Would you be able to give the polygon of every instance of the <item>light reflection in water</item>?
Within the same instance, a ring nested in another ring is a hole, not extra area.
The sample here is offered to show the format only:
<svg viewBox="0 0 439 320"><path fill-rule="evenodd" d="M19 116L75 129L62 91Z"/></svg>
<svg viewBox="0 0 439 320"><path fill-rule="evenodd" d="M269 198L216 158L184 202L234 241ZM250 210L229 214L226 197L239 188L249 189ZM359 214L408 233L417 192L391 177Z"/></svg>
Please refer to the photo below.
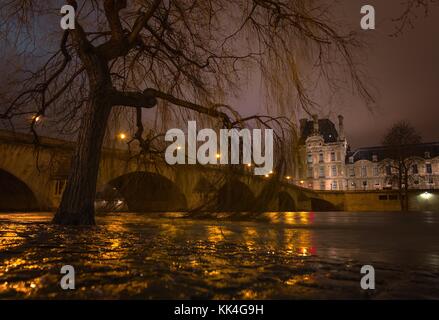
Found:
<svg viewBox="0 0 439 320"><path fill-rule="evenodd" d="M91 228L65 228L48 225L51 214L20 214L0 215L0 298L21 297L66 297L66 293L59 290L59 267L64 264L79 265L81 275L78 290L67 297L117 298L122 297L189 298L193 297L259 299L279 297L301 297L305 293L313 297L334 294L334 287L326 292L320 281L338 281L328 278L333 273L341 273L344 281L338 294L342 295L347 279L356 279L357 271L351 268L372 261L377 266L390 264L393 269L402 268L406 270L414 265L423 269L427 275L439 271L439 244L437 240L438 216L434 214L420 217L404 215L395 220L394 215L331 213L327 214L298 212L281 213L265 213L256 221L193 220L176 218L159 218L153 215L127 214L109 214L98 218L99 226ZM428 282L417 281L417 285Z"/></svg>

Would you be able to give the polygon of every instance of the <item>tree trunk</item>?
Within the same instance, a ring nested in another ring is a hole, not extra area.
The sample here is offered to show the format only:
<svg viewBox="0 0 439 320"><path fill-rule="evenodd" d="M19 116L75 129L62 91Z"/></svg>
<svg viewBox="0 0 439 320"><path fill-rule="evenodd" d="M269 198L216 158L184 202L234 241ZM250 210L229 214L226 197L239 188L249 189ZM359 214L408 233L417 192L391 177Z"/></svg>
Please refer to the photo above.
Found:
<svg viewBox="0 0 439 320"><path fill-rule="evenodd" d="M91 95L89 103L86 105L82 120L75 153L72 159L72 163L69 178L59 208L54 217L53 222L57 224L70 225L95 225L94 204L95 200L97 179L102 145L109 115L111 110L111 106L105 85L100 86L91 86L90 91Z"/></svg>

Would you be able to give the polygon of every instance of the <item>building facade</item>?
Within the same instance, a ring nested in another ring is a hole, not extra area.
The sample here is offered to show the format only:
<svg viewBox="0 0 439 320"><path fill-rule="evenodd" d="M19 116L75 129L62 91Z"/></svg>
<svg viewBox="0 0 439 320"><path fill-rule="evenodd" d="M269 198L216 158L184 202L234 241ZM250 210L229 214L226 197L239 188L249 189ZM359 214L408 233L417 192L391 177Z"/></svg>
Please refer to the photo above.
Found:
<svg viewBox="0 0 439 320"><path fill-rule="evenodd" d="M300 186L316 190L345 190L358 191L399 189L398 166L393 159L392 155L394 151L385 146L361 148L350 152L344 131L344 121L343 116L338 116L338 127L329 119L319 119L314 115L312 120L308 119L300 119L299 164L297 168L294 182ZM405 152L408 152L405 162L409 175L408 183L410 189L439 189L439 143L423 143L406 147Z"/></svg>

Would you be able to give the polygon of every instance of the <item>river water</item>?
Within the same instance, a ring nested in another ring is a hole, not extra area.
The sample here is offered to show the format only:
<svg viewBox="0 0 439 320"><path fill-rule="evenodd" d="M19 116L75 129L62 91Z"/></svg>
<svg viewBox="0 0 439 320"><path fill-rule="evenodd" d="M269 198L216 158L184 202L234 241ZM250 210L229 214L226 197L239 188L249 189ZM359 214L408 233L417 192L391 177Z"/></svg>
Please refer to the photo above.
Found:
<svg viewBox="0 0 439 320"><path fill-rule="evenodd" d="M188 218L174 213L158 214L114 213L97 216L97 227L62 227L49 224L53 213L20 213L0 214L0 298L28 298L157 299L161 298L232 299L392 299L426 298L439 299L439 213L317 213L301 212L297 213L269 213L249 215L225 220ZM72 265L75 269L76 290L63 291L60 287L60 270L63 265ZM361 266L368 264L375 268L376 289L365 291L360 288Z"/></svg>

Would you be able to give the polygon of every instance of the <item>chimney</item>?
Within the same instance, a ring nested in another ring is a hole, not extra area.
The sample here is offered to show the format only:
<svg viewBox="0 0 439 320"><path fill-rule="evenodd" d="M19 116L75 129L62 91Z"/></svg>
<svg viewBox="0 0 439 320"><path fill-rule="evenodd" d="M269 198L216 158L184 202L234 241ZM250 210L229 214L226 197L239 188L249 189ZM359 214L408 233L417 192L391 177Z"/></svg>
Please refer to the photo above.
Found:
<svg viewBox="0 0 439 320"><path fill-rule="evenodd" d="M345 140L344 123L344 117L342 115L338 115L339 125L338 131L339 135L339 140L343 141L344 140Z"/></svg>
<svg viewBox="0 0 439 320"><path fill-rule="evenodd" d="M311 117L313 117L313 133L315 134L319 134L319 129L318 116L319 115L315 114Z"/></svg>

